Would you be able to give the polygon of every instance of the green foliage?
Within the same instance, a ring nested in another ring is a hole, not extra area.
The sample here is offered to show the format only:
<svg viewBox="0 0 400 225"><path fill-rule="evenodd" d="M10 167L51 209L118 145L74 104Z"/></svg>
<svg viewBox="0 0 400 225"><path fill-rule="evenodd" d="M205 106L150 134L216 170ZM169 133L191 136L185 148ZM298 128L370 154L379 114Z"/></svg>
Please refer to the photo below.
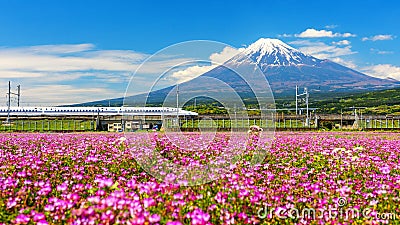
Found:
<svg viewBox="0 0 400 225"><path fill-rule="evenodd" d="M350 114L354 112L349 107L367 107L363 110L363 114L386 115L400 115L400 88L384 90L352 94L347 94L341 93L333 95L310 93L310 101L309 108L318 108L317 113L338 114L342 112L345 114ZM201 115L220 114L227 114L227 110L216 102L210 102L212 101L204 102L198 101L198 105L195 107L192 105L185 106L184 109L196 112ZM275 99L277 109L295 108L295 96L287 96ZM247 109L255 109L259 108L256 104L250 103L247 99L246 104ZM261 111L257 110L248 110L248 115L259 115ZM294 110L289 110L287 111L281 111L285 114L293 114ZM301 103L300 107L305 107L304 103Z"/></svg>
<svg viewBox="0 0 400 225"><path fill-rule="evenodd" d="M310 101L309 108L318 108L317 113L338 114L342 112L345 114L350 114L354 112L349 107L367 107L363 110L363 114L388 115L386 114L396 115L400 115L400 87L395 89L383 90L352 94L344 94L326 95L310 93ZM295 108L295 95L288 102L288 98L275 99L276 101L277 108ZM303 102L301 107L305 107Z"/></svg>
<svg viewBox="0 0 400 225"><path fill-rule="evenodd" d="M368 107L362 111L366 114L378 114L382 115L391 114L396 114L400 115L400 88L397 89L393 89L355 94L349 95L345 97L335 98L332 100L324 100L314 103L313 107L321 108L321 111L324 111L328 113L340 113L340 109L347 109L353 106L364 107Z"/></svg>
<svg viewBox="0 0 400 225"><path fill-rule="evenodd" d="M221 106L219 106L215 103L211 103L213 104L202 104L195 106L192 105L184 107L184 110L188 110L191 111L196 112L201 115L220 114L227 114L227 110Z"/></svg>

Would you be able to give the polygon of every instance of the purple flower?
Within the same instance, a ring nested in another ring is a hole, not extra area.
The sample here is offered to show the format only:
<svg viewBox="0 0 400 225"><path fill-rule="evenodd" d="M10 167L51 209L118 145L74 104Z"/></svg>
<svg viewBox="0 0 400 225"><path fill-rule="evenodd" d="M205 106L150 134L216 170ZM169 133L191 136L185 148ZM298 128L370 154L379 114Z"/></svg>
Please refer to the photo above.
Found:
<svg viewBox="0 0 400 225"><path fill-rule="evenodd" d="M88 201L93 204L96 204L100 202L100 197L98 196L91 196L87 198Z"/></svg>
<svg viewBox="0 0 400 225"><path fill-rule="evenodd" d="M191 218L191 224L197 225L198 224L205 224L209 221L210 217L210 215L208 213L204 212L200 209L199 210L198 208L193 211L187 214L186 217Z"/></svg>
<svg viewBox="0 0 400 225"><path fill-rule="evenodd" d="M143 202L144 208L149 208L147 207L155 206L156 204L155 200L152 198L146 198L142 200L144 201Z"/></svg>
<svg viewBox="0 0 400 225"><path fill-rule="evenodd" d="M45 215L42 213L36 213L33 218L33 221L37 222L45 219Z"/></svg>
<svg viewBox="0 0 400 225"><path fill-rule="evenodd" d="M21 171L23 172L18 172L17 175L17 177L24 178L25 178L27 174L26 173L25 171Z"/></svg>
<svg viewBox="0 0 400 225"><path fill-rule="evenodd" d="M8 198L7 207L7 208L11 208L17 205L17 200L12 198L10 198L9 200Z"/></svg>
<svg viewBox="0 0 400 225"><path fill-rule="evenodd" d="M243 199L245 197L249 196L250 192L246 189L241 189L239 192L239 198Z"/></svg>
<svg viewBox="0 0 400 225"><path fill-rule="evenodd" d="M389 166L384 166L379 168L381 173L385 174L389 174L391 170Z"/></svg>
<svg viewBox="0 0 400 225"><path fill-rule="evenodd" d="M45 220L41 220L37 222L37 225L49 225L47 221Z"/></svg>
<svg viewBox="0 0 400 225"><path fill-rule="evenodd" d="M154 214L149 217L149 222L152 223L156 223L160 221L161 217L157 214Z"/></svg>
<svg viewBox="0 0 400 225"><path fill-rule="evenodd" d="M56 189L57 189L57 191L63 192L67 190L68 189L68 185L66 183L62 183L64 184L58 185Z"/></svg>
<svg viewBox="0 0 400 225"><path fill-rule="evenodd" d="M30 220L30 219L27 215L23 214L19 214L15 219L15 223L20 224L27 224Z"/></svg>
<svg viewBox="0 0 400 225"><path fill-rule="evenodd" d="M182 223L178 221L170 221L165 224L167 225L182 225Z"/></svg>
<svg viewBox="0 0 400 225"><path fill-rule="evenodd" d="M176 193L178 194L174 194L173 198L176 200L182 200L183 199L183 195L180 193Z"/></svg>
<svg viewBox="0 0 400 225"><path fill-rule="evenodd" d="M54 211L55 207L53 206L55 205L49 204L45 206L44 209L46 211L51 211L49 212Z"/></svg>

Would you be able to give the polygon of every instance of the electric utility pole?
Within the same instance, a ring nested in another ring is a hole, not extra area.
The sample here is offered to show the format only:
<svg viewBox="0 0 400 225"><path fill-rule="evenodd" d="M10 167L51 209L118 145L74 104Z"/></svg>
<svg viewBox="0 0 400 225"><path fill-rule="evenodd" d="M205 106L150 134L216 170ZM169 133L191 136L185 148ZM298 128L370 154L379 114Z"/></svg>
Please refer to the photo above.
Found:
<svg viewBox="0 0 400 225"><path fill-rule="evenodd" d="M298 113L298 97L306 96L303 99L305 100L306 106L306 116L307 114L306 121L306 126L309 126L309 116L310 118L309 113L309 93L307 88L304 88L304 89L303 93L299 94L298 91L298 87L296 84L296 116Z"/></svg>
<svg viewBox="0 0 400 225"><path fill-rule="evenodd" d="M11 92L11 81L9 81L8 84L7 102L7 108L8 106L7 115L6 123L10 123L10 115L11 99L11 95L16 95L17 97L17 105L19 108L20 104L20 85L17 85L17 93Z"/></svg>

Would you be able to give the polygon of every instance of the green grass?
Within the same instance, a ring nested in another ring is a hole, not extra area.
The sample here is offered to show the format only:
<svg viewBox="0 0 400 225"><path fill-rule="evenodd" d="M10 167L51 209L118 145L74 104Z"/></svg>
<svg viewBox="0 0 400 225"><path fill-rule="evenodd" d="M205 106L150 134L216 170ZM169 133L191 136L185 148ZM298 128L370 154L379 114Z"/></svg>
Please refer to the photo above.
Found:
<svg viewBox="0 0 400 225"><path fill-rule="evenodd" d="M265 121L264 119L262 122L258 119L243 120L239 119L237 121L231 120L206 120L202 121L200 120L194 119L192 120L181 120L181 128L195 128L199 127L203 128L232 128L230 127L237 128L247 128L252 125L257 125L263 127L273 127L274 122L270 120ZM280 128L286 128L293 127L291 128L305 127L303 121L299 120L284 120L280 121L275 121L275 127Z"/></svg>
<svg viewBox="0 0 400 225"><path fill-rule="evenodd" d="M10 125L6 124L1 124L0 131L16 131L33 132L60 131L93 131L96 125L94 121L72 120L13 120Z"/></svg>

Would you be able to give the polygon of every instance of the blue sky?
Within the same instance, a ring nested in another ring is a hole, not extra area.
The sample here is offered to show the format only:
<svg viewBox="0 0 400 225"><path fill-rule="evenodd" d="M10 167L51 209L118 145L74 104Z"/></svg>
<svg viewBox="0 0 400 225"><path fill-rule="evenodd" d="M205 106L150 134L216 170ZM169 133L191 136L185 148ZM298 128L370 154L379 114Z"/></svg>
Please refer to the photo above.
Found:
<svg viewBox="0 0 400 225"><path fill-rule="evenodd" d="M160 49L179 42L199 39L219 41L238 48L248 45L262 37L278 38L296 48L320 58L326 58L374 76L400 79L400 43L399 39L400 3L396 1L244 1L96 1L88 0L82 1L68 0L50 1L38 0L34 1L0 0L0 76L1 84L0 91L5 92L8 79L15 85L21 83L24 105L70 103L122 96L131 74L143 60Z"/></svg>

